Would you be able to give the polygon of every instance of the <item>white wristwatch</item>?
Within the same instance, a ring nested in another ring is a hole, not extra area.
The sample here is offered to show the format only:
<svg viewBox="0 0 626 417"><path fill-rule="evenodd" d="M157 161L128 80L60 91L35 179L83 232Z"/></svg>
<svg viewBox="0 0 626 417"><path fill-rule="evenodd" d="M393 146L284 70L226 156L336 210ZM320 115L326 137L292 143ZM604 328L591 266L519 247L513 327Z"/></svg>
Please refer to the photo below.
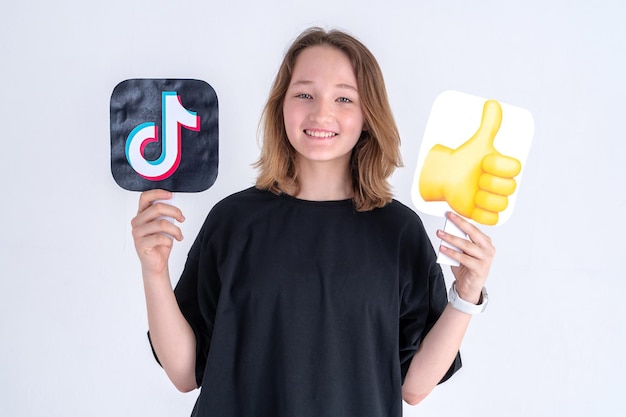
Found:
<svg viewBox="0 0 626 417"><path fill-rule="evenodd" d="M467 301L462 299L459 295L456 290L456 282L453 282L449 292L449 302L451 303L452 307L462 312L473 315L480 314L485 310L488 303L488 295L485 287L483 287L478 305Z"/></svg>

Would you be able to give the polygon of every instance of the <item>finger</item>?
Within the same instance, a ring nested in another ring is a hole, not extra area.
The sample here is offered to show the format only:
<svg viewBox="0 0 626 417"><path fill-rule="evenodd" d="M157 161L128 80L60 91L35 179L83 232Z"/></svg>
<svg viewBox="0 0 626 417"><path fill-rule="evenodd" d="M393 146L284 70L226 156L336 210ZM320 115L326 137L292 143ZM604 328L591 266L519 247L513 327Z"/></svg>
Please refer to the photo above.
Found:
<svg viewBox="0 0 626 417"><path fill-rule="evenodd" d="M483 268L484 261L470 253L464 252L460 252L442 245L440 247L440 251L460 264L460 266L456 267L453 266L453 271L459 269L463 267L467 268L473 275L480 275Z"/></svg>
<svg viewBox="0 0 626 417"><path fill-rule="evenodd" d="M491 239L485 234L477 227L457 214L452 212L447 212L446 217L467 235L472 242L480 247L487 247L492 246ZM458 239L464 240L466 239L459 238ZM449 235L453 238L455 236Z"/></svg>
<svg viewBox="0 0 626 417"><path fill-rule="evenodd" d="M492 211L487 210L479 207L474 207L472 213L471 218L478 223L485 225L492 226L498 224L499 216L498 212Z"/></svg>
<svg viewBox="0 0 626 417"><path fill-rule="evenodd" d="M185 218L180 209L171 205L163 203L157 203L150 206L136 215L131 221L131 225L133 230L140 228L152 222L163 219L163 217L168 217L174 219L179 222L184 222Z"/></svg>
<svg viewBox="0 0 626 417"><path fill-rule="evenodd" d="M508 198L504 196L487 192L483 190L478 190L474 197L474 204L478 207L488 211L495 212L500 212L506 209L508 205ZM474 217L474 213L472 213L472 217Z"/></svg>
<svg viewBox="0 0 626 417"><path fill-rule="evenodd" d="M473 242L467 239L453 235L440 230L437 233L442 240L444 242L458 249L457 253L464 253L474 257L479 255L479 249ZM460 259L456 259L456 257L452 258L460 262ZM445 244L440 246L445 247Z"/></svg>
<svg viewBox="0 0 626 417"><path fill-rule="evenodd" d="M154 235L164 234L172 236L172 237L180 242L183 238L182 232L180 228L171 222L165 219L158 219L134 228L132 232L134 240L138 241Z"/></svg>
<svg viewBox="0 0 626 417"><path fill-rule="evenodd" d="M462 264L461 260L463 255L463 253L460 249L456 250L445 245L441 244L439 247L439 251L455 261L459 264Z"/></svg>
<svg viewBox="0 0 626 417"><path fill-rule="evenodd" d="M487 100L484 105L480 126L474 136L475 139L480 141L487 145L492 145L501 125L502 117L502 109L498 101L494 100Z"/></svg>
<svg viewBox="0 0 626 417"><path fill-rule="evenodd" d="M476 227L464 218L461 216L451 211L446 213L446 218L459 228L466 235L470 236L470 235Z"/></svg>
<svg viewBox="0 0 626 417"><path fill-rule="evenodd" d="M479 246L466 241L466 243L458 243L460 251L449 248L441 244L439 250L466 268L474 276L486 276L493 260L495 253L495 249L492 244L488 247L479 247Z"/></svg>
<svg viewBox="0 0 626 417"><path fill-rule="evenodd" d="M171 251L173 244L173 239L167 235L161 234L154 234L156 235L151 235L137 242L135 246L137 254L139 255L140 259L142 259L144 255L150 255L155 252L158 256L167 256L167 252L163 254L162 250L165 249L168 251Z"/></svg>
<svg viewBox="0 0 626 417"><path fill-rule="evenodd" d="M181 210L176 206L172 205L168 203L159 201L159 202L153 204L150 210L150 216L155 216L155 218L164 217L169 217L174 219L179 222L184 222L185 218ZM145 211L148 212L148 210Z"/></svg>
<svg viewBox="0 0 626 417"><path fill-rule="evenodd" d="M185 218L181 210L177 207L167 203L161 202L159 199L159 202L150 204L147 208L139 212L135 218L131 222L134 228L142 224L150 222L163 217L169 217L181 223L185 221Z"/></svg>
<svg viewBox="0 0 626 417"><path fill-rule="evenodd" d="M515 190L517 185L515 180L511 178L504 178L490 174L485 173L480 176L478 186L481 189L488 192L501 195L506 196L512 195Z"/></svg>
<svg viewBox="0 0 626 417"><path fill-rule="evenodd" d="M482 169L487 173L501 177L512 178L519 174L521 170L521 162L515 158L502 155L498 153L492 153L485 156L482 161Z"/></svg>
<svg viewBox="0 0 626 417"><path fill-rule="evenodd" d="M151 225L155 225L158 230L158 234L165 234L171 236L178 241L181 241L183 238L182 232L180 228L170 221L166 219L160 218L151 223Z"/></svg>
<svg viewBox="0 0 626 417"><path fill-rule="evenodd" d="M162 247L173 248L173 236L161 233L157 233L155 234L151 234L143 238L139 241L138 248L145 252L157 247Z"/></svg>
<svg viewBox="0 0 626 417"><path fill-rule="evenodd" d="M138 213L143 211L152 206L155 201L160 200L168 200L172 198L172 193L166 190L158 189L154 189L143 192L140 196L138 207Z"/></svg>

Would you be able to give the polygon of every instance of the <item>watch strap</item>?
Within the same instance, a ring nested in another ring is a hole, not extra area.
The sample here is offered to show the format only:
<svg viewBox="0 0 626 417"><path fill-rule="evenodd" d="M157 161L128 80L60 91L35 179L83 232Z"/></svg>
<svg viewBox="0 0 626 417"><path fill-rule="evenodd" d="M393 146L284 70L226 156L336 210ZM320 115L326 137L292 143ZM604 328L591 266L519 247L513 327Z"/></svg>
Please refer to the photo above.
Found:
<svg viewBox="0 0 626 417"><path fill-rule="evenodd" d="M475 304L462 299L459 295L456 289L456 282L453 282L449 292L449 302L451 303L452 307L464 313L474 315L482 313L486 308L488 301L488 295L485 287L481 290L480 304Z"/></svg>

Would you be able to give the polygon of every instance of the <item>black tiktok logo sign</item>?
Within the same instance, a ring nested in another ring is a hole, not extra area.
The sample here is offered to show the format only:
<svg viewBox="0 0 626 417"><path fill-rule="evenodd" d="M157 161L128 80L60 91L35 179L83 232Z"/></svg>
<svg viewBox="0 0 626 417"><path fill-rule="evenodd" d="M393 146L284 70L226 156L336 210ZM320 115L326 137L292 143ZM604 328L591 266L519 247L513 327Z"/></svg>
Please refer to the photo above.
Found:
<svg viewBox="0 0 626 417"><path fill-rule="evenodd" d="M175 192L199 192L208 189L216 180L218 169L218 103L216 94L212 87L204 81L187 79L131 79L122 82L113 89L110 105L111 154L111 171L116 182L124 189L138 191L160 188Z"/></svg>

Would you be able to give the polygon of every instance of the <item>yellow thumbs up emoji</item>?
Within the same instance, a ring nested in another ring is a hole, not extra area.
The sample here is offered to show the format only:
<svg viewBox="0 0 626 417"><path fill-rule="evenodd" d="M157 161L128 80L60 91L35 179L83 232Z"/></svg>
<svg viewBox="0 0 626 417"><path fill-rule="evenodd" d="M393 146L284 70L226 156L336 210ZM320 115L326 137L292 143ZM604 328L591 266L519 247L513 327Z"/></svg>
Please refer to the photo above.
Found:
<svg viewBox="0 0 626 417"><path fill-rule="evenodd" d="M475 134L455 150L439 144L434 145L426 155L419 180L419 192L424 201L446 201L451 208L463 216L485 225L495 225L498 221L498 213L504 211L508 204L508 196L512 195L516 188L516 182L513 178L521 172L521 164L518 159L503 155L494 148L494 141L502 121L502 108L496 100L487 100L484 104L481 123Z"/></svg>

